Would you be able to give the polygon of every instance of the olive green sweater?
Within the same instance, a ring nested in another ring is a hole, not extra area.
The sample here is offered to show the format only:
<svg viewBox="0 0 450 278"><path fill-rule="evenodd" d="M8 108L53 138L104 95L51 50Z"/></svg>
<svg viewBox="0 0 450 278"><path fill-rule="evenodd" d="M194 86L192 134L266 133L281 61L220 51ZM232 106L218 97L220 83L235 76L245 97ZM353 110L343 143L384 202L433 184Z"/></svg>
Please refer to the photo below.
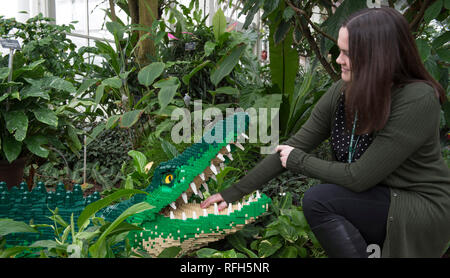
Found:
<svg viewBox="0 0 450 278"><path fill-rule="evenodd" d="M390 117L384 128L374 134L374 140L362 156L352 164L322 160L309 153L330 136L335 118L335 114L343 84L341 80L332 85L317 103L309 118L298 132L283 144L289 145L294 147L287 160L287 169L329 183L337 184L356 192L362 192L378 184L388 185L391 192L391 201L388 215L386 237L382 250L382 257L441 257L445 251L450 240L450 172L442 157L439 137L440 105L432 87L422 82L411 83L392 92ZM221 192L225 201L232 202L260 188L269 181L286 170L281 164L278 152L267 156L237 183Z"/></svg>

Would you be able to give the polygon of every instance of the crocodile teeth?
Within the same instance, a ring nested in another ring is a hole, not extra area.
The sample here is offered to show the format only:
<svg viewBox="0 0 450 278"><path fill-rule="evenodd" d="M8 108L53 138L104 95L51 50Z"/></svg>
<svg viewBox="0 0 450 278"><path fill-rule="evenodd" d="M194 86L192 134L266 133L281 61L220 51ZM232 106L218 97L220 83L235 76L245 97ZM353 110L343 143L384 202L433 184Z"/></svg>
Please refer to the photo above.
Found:
<svg viewBox="0 0 450 278"><path fill-rule="evenodd" d="M205 182L205 177L204 173L202 173L199 175L203 182L204 180Z"/></svg>
<svg viewBox="0 0 450 278"><path fill-rule="evenodd" d="M189 203L188 202L187 197L187 195L184 191L182 194L182 198L185 204Z"/></svg>
<svg viewBox="0 0 450 278"><path fill-rule="evenodd" d="M193 219L197 219L197 216L195 211L193 211L192 219L193 217Z"/></svg>
<svg viewBox="0 0 450 278"><path fill-rule="evenodd" d="M242 150L246 150L245 149L240 143L236 142L234 144L239 148Z"/></svg>
<svg viewBox="0 0 450 278"><path fill-rule="evenodd" d="M248 140L249 138L245 133L241 133L241 136Z"/></svg>
<svg viewBox="0 0 450 278"><path fill-rule="evenodd" d="M230 203L228 207L227 213L229 216L231 212L232 214L233 209L232 211L232 204Z"/></svg>
<svg viewBox="0 0 450 278"><path fill-rule="evenodd" d="M207 217L208 213L207 215L207 210L205 209L203 209L203 216L206 217Z"/></svg>
<svg viewBox="0 0 450 278"><path fill-rule="evenodd" d="M215 175L213 174L209 177L211 178L215 181L217 182L217 179Z"/></svg>
<svg viewBox="0 0 450 278"><path fill-rule="evenodd" d="M231 148L229 143L226 147L227 151L230 152L231 152Z"/></svg>
<svg viewBox="0 0 450 278"><path fill-rule="evenodd" d="M242 205L239 201L238 203L238 210L240 211L242 209Z"/></svg>
<svg viewBox="0 0 450 278"><path fill-rule="evenodd" d="M261 196L259 190L257 190L256 193L256 197L257 199L261 198Z"/></svg>
<svg viewBox="0 0 450 278"><path fill-rule="evenodd" d="M182 212L182 220L186 220L187 218L185 212Z"/></svg>
<svg viewBox="0 0 450 278"><path fill-rule="evenodd" d="M203 186L207 193L208 192L209 194L209 189L207 184L206 183L202 183Z"/></svg>
<svg viewBox="0 0 450 278"><path fill-rule="evenodd" d="M220 153L218 154L217 155L217 159L218 157L221 161L225 161L225 159L221 153Z"/></svg>
<svg viewBox="0 0 450 278"><path fill-rule="evenodd" d="M217 203L214 203L214 214L217 215L219 214Z"/></svg>
<svg viewBox="0 0 450 278"><path fill-rule="evenodd" d="M248 200L248 203L253 202L253 195L251 195Z"/></svg>
<svg viewBox="0 0 450 278"><path fill-rule="evenodd" d="M174 219L175 217L174 218L174 214L171 210L170 213L170 219Z"/></svg>
<svg viewBox="0 0 450 278"><path fill-rule="evenodd" d="M220 170L224 170L225 168L225 167L224 163L220 163Z"/></svg>
<svg viewBox="0 0 450 278"><path fill-rule="evenodd" d="M231 161L233 161L233 158L231 153L228 153L227 156L230 160Z"/></svg>
<svg viewBox="0 0 450 278"><path fill-rule="evenodd" d="M198 194L201 199L204 199L204 197L201 191L199 189Z"/></svg>
<svg viewBox="0 0 450 278"><path fill-rule="evenodd" d="M193 181L190 185L191 188L195 195L198 195L197 188L194 182Z"/></svg>
<svg viewBox="0 0 450 278"><path fill-rule="evenodd" d="M170 206L175 210L176 210L176 207L175 202L172 202L171 204L170 202Z"/></svg>
<svg viewBox="0 0 450 278"><path fill-rule="evenodd" d="M216 167L212 164L210 166L211 171L216 175L218 174Z"/></svg>

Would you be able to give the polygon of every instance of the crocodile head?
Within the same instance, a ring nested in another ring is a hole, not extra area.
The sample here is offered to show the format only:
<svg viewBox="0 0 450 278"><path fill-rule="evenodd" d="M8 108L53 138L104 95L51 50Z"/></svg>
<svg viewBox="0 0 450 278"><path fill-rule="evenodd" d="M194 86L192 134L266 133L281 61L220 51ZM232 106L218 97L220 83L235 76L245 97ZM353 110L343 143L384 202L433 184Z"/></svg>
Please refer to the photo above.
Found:
<svg viewBox="0 0 450 278"><path fill-rule="evenodd" d="M241 143L249 138L245 134L249 124L249 116L245 113L235 113L234 115L217 122L212 129L206 132L200 141L187 148L183 153L171 160L160 164L155 170L151 184L147 189L149 193L146 200L153 208L133 216L129 221L144 229L130 232L128 236L133 249L145 251L152 255L156 256L167 247L179 246L186 252L194 250L208 243L223 238L226 234L234 232L241 228L246 224L253 221L267 210L270 199L265 195L258 192L251 194L249 198L235 204L229 204L228 208L221 211L217 210L217 204L206 209L200 209L200 203L204 196L205 192L209 192L208 183L210 179L216 179L216 175L223 169L225 164L234 159L231 153L237 149L244 149Z"/></svg>

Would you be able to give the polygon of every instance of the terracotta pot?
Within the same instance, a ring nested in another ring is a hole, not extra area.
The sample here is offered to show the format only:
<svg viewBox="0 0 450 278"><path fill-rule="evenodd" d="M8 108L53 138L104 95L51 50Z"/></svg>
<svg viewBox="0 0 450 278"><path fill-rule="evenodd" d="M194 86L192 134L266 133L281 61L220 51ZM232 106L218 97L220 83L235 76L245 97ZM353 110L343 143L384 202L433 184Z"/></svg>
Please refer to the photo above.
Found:
<svg viewBox="0 0 450 278"><path fill-rule="evenodd" d="M23 180L24 171L25 165L25 157L21 158L19 158L14 161L11 163L5 160L0 160L0 182L2 181L6 182L8 189L9 189L14 186L20 187L19 186L19 185Z"/></svg>

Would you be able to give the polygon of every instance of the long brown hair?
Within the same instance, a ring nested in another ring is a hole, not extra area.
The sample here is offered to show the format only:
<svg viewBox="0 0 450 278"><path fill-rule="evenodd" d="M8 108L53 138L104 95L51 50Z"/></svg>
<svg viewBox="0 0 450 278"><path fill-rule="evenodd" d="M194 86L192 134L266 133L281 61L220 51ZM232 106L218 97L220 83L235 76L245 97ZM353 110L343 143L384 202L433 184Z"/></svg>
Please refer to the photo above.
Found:
<svg viewBox="0 0 450 278"><path fill-rule="evenodd" d="M380 130L384 127L388 120L390 114L392 90L411 82L424 81L433 87L442 105L446 99L445 92L442 86L427 72L421 59L414 39L409 29L408 23L401 13L392 8L382 7L361 10L353 14L341 26L347 28L349 36L349 57L351 65L351 80L346 86L346 96L345 101L347 125L351 126L355 111L358 113L358 123L357 134L368 133Z"/></svg>

